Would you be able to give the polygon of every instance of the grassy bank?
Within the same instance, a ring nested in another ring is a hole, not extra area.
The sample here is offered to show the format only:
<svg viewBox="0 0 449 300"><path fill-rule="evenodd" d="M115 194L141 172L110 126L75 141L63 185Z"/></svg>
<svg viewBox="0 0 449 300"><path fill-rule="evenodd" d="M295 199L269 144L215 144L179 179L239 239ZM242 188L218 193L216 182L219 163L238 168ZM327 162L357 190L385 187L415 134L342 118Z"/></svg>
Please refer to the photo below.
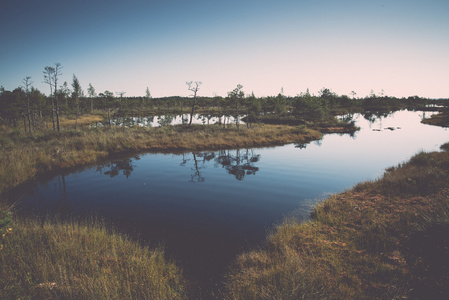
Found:
<svg viewBox="0 0 449 300"><path fill-rule="evenodd" d="M56 223L29 221L16 221L11 223L12 227L3 238L2 250L0 248L0 299L7 299L168 299L185 299L185 285L180 271L174 264L165 262L162 249L151 250L144 248L122 236L111 232L98 222L92 220L84 224L74 223Z"/></svg>
<svg viewBox="0 0 449 300"><path fill-rule="evenodd" d="M0 193L6 189L14 186L40 173L56 169L76 166L94 162L106 157L110 154L131 151L172 151L207 150L267 146L296 142L303 143L321 138L322 134L318 131L302 127L265 125L255 126L251 129L241 126L239 130L232 128L224 129L217 125L194 125L190 126L181 125L152 128L111 128L76 130L66 130L59 133L52 131L43 131L25 135L22 131L0 132L0 146L2 150L0 154Z"/></svg>
<svg viewBox="0 0 449 300"><path fill-rule="evenodd" d="M289 114L266 114L264 115L260 115L254 118L254 121L265 124L280 125L301 126L305 126L312 129L325 133L353 133L360 129L355 126L355 122L349 122L341 121L331 115L327 115L319 120L313 119L299 115ZM243 119L243 120L247 120L247 117Z"/></svg>
<svg viewBox="0 0 449 300"><path fill-rule="evenodd" d="M423 120L422 123L432 125L444 127L449 127L449 111L445 111L431 116L432 117Z"/></svg>
<svg viewBox="0 0 449 300"><path fill-rule="evenodd" d="M289 220L278 226L267 239L265 248L240 255L227 279L227 293L225 298L240 299L300 299L305 298L326 299L407 298L430 299L447 299L449 292L449 154L445 152L419 153L407 163L388 170L380 180L359 184L351 190L328 198L314 209L311 221L303 223Z"/></svg>

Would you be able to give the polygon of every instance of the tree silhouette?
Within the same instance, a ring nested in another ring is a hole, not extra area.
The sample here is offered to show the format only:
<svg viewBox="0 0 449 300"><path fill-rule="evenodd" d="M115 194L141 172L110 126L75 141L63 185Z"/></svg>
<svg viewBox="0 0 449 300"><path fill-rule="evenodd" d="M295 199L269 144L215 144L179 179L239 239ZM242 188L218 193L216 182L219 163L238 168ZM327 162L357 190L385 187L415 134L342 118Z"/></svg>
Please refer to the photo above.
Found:
<svg viewBox="0 0 449 300"><path fill-rule="evenodd" d="M60 63L55 63L55 66L53 74L54 91L54 95L56 106L56 121L57 131L60 132L61 130L60 126L59 113L59 104L57 90L57 84L59 76L62 75L61 68L62 70L62 67Z"/></svg>
<svg viewBox="0 0 449 300"><path fill-rule="evenodd" d="M30 87L32 83L30 79L32 78L29 76L28 76L23 79L23 83L25 88L26 104L27 115L29 130L30 134L31 132L31 118L30 99ZM25 127L25 133L26 131L26 125Z"/></svg>
<svg viewBox="0 0 449 300"><path fill-rule="evenodd" d="M191 178L190 182L204 182L205 178L201 176L200 169L203 168L198 165L198 161L195 153L192 152L194 162L194 166L192 169L193 173L194 172L191 176Z"/></svg>
<svg viewBox="0 0 449 300"><path fill-rule="evenodd" d="M82 92L80 84L78 78L73 73L73 78L72 85L73 89L72 96L74 98L75 102L75 114L76 118L75 123L75 129L77 128L78 114L79 116L80 112L79 98Z"/></svg>
<svg viewBox="0 0 449 300"><path fill-rule="evenodd" d="M193 93L193 97L194 97L192 106L191 113L190 117L189 126L191 125L194 112L197 98L197 93L199 89L199 85L203 84L201 83L203 82L197 81L194 82L190 81L185 83L188 85L188 90L192 91Z"/></svg>
<svg viewBox="0 0 449 300"><path fill-rule="evenodd" d="M96 95L95 88L90 84L92 83L89 83L87 91L88 91L89 99L90 97L91 109L91 114L93 111L93 98L97 96Z"/></svg>
<svg viewBox="0 0 449 300"><path fill-rule="evenodd" d="M192 152L192 159L187 158L185 152L182 156L182 161L180 164L181 167L185 167L189 161L193 160L193 165L190 169L194 172L191 175L191 180L188 181L193 182L204 182L205 178L201 175L201 169L205 168L205 164L210 161L214 159L216 156L214 152L200 152L196 153Z"/></svg>
<svg viewBox="0 0 449 300"><path fill-rule="evenodd" d="M57 90L57 84L59 77L62 73L61 71L62 67L60 63L55 63L55 67L51 67L47 66L44 70L44 83L49 84L50 88L50 96L52 96L52 110L53 130L57 129L59 133L61 131L60 127L59 118L59 106ZM56 117L56 125L55 122L55 115Z"/></svg>
<svg viewBox="0 0 449 300"><path fill-rule="evenodd" d="M55 71L54 67L46 66L43 72L44 74L44 83L50 84L49 85L50 89L50 93L52 108L52 116L53 130L56 130L55 115L55 106L53 94L53 75Z"/></svg>
<svg viewBox="0 0 449 300"><path fill-rule="evenodd" d="M228 98L229 106L231 107L232 115L235 119L236 124L238 131L239 129L239 123L240 111L242 104L243 106L244 93L242 90L243 86L239 84L238 84L236 88L232 91L228 93Z"/></svg>

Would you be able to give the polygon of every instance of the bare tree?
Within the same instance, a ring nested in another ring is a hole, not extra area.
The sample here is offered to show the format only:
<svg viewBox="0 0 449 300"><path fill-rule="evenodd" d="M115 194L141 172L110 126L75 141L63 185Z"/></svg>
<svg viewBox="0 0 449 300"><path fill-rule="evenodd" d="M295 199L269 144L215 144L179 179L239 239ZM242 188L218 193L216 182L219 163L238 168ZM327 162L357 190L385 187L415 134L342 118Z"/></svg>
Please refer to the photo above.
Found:
<svg viewBox="0 0 449 300"><path fill-rule="evenodd" d="M58 132L60 132L61 131L59 117L59 105L57 91L57 85L58 77L63 74L62 73L61 71L62 67L60 63L55 63L55 66L53 75L54 91L56 107L56 123Z"/></svg>
<svg viewBox="0 0 449 300"><path fill-rule="evenodd" d="M49 84L50 88L50 95L54 94L53 95L52 100L52 109L53 129L57 129L59 133L61 131L60 127L59 116L59 107L57 91L57 84L59 76L63 74L61 71L62 67L60 63L55 63L55 67L51 67L47 66L44 70L44 83ZM55 124L55 114L56 116L56 127Z"/></svg>
<svg viewBox="0 0 449 300"><path fill-rule="evenodd" d="M191 125L194 112L196 103L197 95L197 93L199 89L199 85L200 85L203 83L199 81L192 82L194 81L190 81L185 83L188 85L188 90L192 91L193 93L194 98L193 102L192 107L190 118L189 125Z"/></svg>
<svg viewBox="0 0 449 300"><path fill-rule="evenodd" d="M56 130L55 119L55 107L53 93L53 75L55 71L54 67L46 66L43 72L44 74L44 83L45 83L49 84L50 88L50 95L52 102L52 114L53 130Z"/></svg>
<svg viewBox="0 0 449 300"><path fill-rule="evenodd" d="M91 104L91 114L93 111L93 98L97 96L96 95L95 89L91 84L90 82L88 88L89 89L87 89Z"/></svg>
<svg viewBox="0 0 449 300"><path fill-rule="evenodd" d="M28 76L23 79L23 83L25 87L26 103L27 115L29 130L30 133L31 131L31 118L30 99L30 87L32 83L30 79L32 78L29 76ZM26 128L25 126L25 130L26 132Z"/></svg>
<svg viewBox="0 0 449 300"><path fill-rule="evenodd" d="M122 102L123 95L127 92L121 91L120 92L116 92L116 93L120 98L120 105Z"/></svg>

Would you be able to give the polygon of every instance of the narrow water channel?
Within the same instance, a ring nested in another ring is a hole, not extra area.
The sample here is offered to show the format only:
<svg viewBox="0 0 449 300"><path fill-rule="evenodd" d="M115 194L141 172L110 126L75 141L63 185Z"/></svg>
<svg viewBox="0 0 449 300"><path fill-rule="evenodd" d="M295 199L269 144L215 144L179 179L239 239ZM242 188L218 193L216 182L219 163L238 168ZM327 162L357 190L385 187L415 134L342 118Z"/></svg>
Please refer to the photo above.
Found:
<svg viewBox="0 0 449 300"><path fill-rule="evenodd" d="M40 177L13 190L10 199L19 200L16 210L23 215L37 215L42 217L81 218L94 215L105 220L108 224L150 246L163 244L168 258L176 261L183 268L188 279L208 289L220 282L228 267L238 253L261 245L269 231L286 217L307 218L313 204L331 194L343 191L362 181L374 179L382 175L385 168L405 161L419 151L438 151L441 144L449 141L449 133L447 129L421 124L424 112L399 111L387 116L379 118L357 114L353 116L361 130L353 136L333 134L325 135L323 139L306 145L291 144L280 147L166 154L149 153L111 159L99 165L70 172L62 172L51 177Z"/></svg>

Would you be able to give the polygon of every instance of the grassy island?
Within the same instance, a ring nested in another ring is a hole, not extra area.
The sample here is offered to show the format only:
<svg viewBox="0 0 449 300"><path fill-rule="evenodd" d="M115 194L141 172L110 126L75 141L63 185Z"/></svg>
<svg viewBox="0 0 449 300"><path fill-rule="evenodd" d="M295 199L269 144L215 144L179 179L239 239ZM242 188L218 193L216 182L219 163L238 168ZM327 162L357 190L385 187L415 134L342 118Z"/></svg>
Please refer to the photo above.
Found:
<svg viewBox="0 0 449 300"><path fill-rule="evenodd" d="M253 120L259 123L277 125L282 125L297 126L317 130L323 133L347 133L352 134L360 129L354 125L356 124L352 122L341 121L337 119L331 115L327 115L318 119L311 119L306 116L297 115L293 114L266 114L264 115L260 115L256 117L253 117ZM247 117L243 120L247 120L250 118Z"/></svg>
<svg viewBox="0 0 449 300"><path fill-rule="evenodd" d="M293 142L304 143L320 139L323 134L319 131L302 126L270 125L255 125L248 129L242 126L238 129L234 126L223 128L218 125L191 125L165 126L153 128L144 128L140 127L126 128L117 127L107 128L95 128L82 130L44 131L37 132L31 135L18 131L13 131L0 133L0 145L3 149L0 153L0 192L33 177L42 172L92 163L105 158L111 154L127 152L145 151L174 152L242 148L280 145Z"/></svg>

